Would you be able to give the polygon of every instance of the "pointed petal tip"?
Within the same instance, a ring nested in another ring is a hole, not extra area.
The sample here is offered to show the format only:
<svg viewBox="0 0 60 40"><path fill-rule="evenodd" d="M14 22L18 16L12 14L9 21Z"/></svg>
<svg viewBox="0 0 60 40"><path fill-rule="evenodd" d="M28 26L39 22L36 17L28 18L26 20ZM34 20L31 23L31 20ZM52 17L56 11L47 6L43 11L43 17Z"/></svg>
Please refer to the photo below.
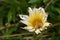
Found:
<svg viewBox="0 0 60 40"><path fill-rule="evenodd" d="M19 14L19 17L22 18L22 16L23 15Z"/></svg>
<svg viewBox="0 0 60 40"><path fill-rule="evenodd" d="M45 11L43 7L40 7L39 10L43 13L45 13Z"/></svg>
<svg viewBox="0 0 60 40"><path fill-rule="evenodd" d="M22 29L26 29L24 27L20 27Z"/></svg>
<svg viewBox="0 0 60 40"><path fill-rule="evenodd" d="M29 23L27 21L21 20L19 21L27 25Z"/></svg>
<svg viewBox="0 0 60 40"><path fill-rule="evenodd" d="M47 21L46 26L50 26L51 23L48 22Z"/></svg>
<svg viewBox="0 0 60 40"><path fill-rule="evenodd" d="M32 8L30 7L27 8L30 10L32 10Z"/></svg>
<svg viewBox="0 0 60 40"><path fill-rule="evenodd" d="M27 31L32 32L36 30L34 29L31 29Z"/></svg>
<svg viewBox="0 0 60 40"><path fill-rule="evenodd" d="M42 32L38 29L34 32L37 34L41 33Z"/></svg>
<svg viewBox="0 0 60 40"><path fill-rule="evenodd" d="M25 20L29 17L26 15L19 15L19 17L23 20Z"/></svg>

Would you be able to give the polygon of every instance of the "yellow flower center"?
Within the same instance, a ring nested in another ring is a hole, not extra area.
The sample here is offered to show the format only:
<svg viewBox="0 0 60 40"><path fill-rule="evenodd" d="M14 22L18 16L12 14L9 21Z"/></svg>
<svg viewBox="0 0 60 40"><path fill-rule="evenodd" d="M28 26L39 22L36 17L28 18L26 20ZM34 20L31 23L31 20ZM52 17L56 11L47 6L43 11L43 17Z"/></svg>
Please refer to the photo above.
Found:
<svg viewBox="0 0 60 40"><path fill-rule="evenodd" d="M32 23L33 27L38 28L42 27L42 22L39 20L34 20Z"/></svg>
<svg viewBox="0 0 60 40"><path fill-rule="evenodd" d="M32 26L34 28L41 28L45 22L43 19L44 15L45 14L36 13L32 13L31 15L30 13L28 20L29 24L28 25Z"/></svg>

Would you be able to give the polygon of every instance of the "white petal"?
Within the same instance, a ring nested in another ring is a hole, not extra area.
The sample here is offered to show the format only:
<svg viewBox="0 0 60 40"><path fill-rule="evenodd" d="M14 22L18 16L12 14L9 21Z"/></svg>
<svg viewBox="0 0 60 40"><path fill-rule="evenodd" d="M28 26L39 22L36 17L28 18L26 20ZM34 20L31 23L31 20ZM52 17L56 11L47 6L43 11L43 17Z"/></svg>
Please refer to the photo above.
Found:
<svg viewBox="0 0 60 40"><path fill-rule="evenodd" d="M46 13L45 12L44 8L40 7L39 9L42 13Z"/></svg>
<svg viewBox="0 0 60 40"><path fill-rule="evenodd" d="M33 8L33 12L36 13L38 12L38 9L37 8Z"/></svg>
<svg viewBox="0 0 60 40"><path fill-rule="evenodd" d="M37 34L41 33L39 29L38 29L34 32Z"/></svg>
<svg viewBox="0 0 60 40"><path fill-rule="evenodd" d="M51 23L46 22L45 25L45 26L49 26Z"/></svg>
<svg viewBox="0 0 60 40"><path fill-rule="evenodd" d="M48 14L45 12L44 8L40 7L39 9L41 13L45 14L44 15L43 19L46 21L47 21Z"/></svg>
<svg viewBox="0 0 60 40"><path fill-rule="evenodd" d="M46 14L43 19L46 21L47 21L48 14Z"/></svg>
<svg viewBox="0 0 60 40"><path fill-rule="evenodd" d="M31 29L27 31L32 32L36 30L34 29Z"/></svg>
<svg viewBox="0 0 60 40"><path fill-rule="evenodd" d="M43 31L43 28L40 28L40 31Z"/></svg>
<svg viewBox="0 0 60 40"><path fill-rule="evenodd" d="M26 21L20 20L21 22L27 25L28 25L28 22Z"/></svg>
<svg viewBox="0 0 60 40"><path fill-rule="evenodd" d="M23 29L29 30L34 29L32 27L28 26L23 28Z"/></svg>
<svg viewBox="0 0 60 40"><path fill-rule="evenodd" d="M47 27L43 27L39 29L41 30L39 31L43 31L43 30L47 29Z"/></svg>
<svg viewBox="0 0 60 40"><path fill-rule="evenodd" d="M20 18L24 20L25 20L29 17L26 15L19 15Z"/></svg>
<svg viewBox="0 0 60 40"><path fill-rule="evenodd" d="M24 29L29 30L27 31L32 32L36 30L32 28L34 27L28 26L21 29Z"/></svg>
<svg viewBox="0 0 60 40"><path fill-rule="evenodd" d="M29 11L28 9L29 14L34 13L32 9L29 7Z"/></svg>

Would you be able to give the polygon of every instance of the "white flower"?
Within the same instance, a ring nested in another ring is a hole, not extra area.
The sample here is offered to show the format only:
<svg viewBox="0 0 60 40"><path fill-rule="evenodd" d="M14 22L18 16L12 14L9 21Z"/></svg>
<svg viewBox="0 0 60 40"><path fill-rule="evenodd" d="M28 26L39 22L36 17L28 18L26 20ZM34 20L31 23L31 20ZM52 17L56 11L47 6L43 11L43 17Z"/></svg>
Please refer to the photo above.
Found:
<svg viewBox="0 0 60 40"><path fill-rule="evenodd" d="M50 23L46 21L48 20L47 19L48 15L42 7L38 8L34 8L32 9L29 7L28 13L29 11L29 16L25 15L19 15L19 17L23 20L19 20L26 25L28 25L22 29L25 29L29 31L30 32L36 31L34 32L37 34L41 33L42 30L47 29L47 27L48 27Z"/></svg>

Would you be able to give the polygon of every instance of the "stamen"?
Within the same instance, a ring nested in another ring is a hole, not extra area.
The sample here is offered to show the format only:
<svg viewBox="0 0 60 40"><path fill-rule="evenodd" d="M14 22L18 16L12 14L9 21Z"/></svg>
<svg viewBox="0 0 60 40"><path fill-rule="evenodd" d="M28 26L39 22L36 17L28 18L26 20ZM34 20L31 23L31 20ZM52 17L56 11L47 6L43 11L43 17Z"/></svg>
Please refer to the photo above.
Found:
<svg viewBox="0 0 60 40"><path fill-rule="evenodd" d="M41 28L43 24L41 23L40 23L34 27L37 28L35 29Z"/></svg>

